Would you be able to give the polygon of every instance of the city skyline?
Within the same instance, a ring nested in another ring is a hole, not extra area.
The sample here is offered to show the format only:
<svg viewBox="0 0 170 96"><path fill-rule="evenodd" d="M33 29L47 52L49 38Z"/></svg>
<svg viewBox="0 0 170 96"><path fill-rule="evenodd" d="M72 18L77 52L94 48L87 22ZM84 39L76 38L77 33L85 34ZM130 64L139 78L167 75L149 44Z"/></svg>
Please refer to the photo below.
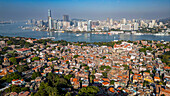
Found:
<svg viewBox="0 0 170 96"><path fill-rule="evenodd" d="M49 0L1 0L0 3L0 20L23 20L32 18L39 19L46 19L47 17L46 13L48 9L51 9L53 14L52 13L52 17L55 19L62 19L62 16L65 14L69 15L71 19L75 18L82 19L103 20L105 20L107 17L117 19L125 18L130 19L140 19L138 18L145 19L157 19L170 17L170 11L169 13L170 5L170 1L168 0L127 0L98 0Z"/></svg>

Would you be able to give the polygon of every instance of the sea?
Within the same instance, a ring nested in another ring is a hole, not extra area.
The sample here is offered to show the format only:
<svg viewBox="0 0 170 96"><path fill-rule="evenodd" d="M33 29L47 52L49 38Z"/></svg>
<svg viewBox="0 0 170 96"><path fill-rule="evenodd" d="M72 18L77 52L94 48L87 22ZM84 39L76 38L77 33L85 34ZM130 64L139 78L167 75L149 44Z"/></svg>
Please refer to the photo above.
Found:
<svg viewBox="0 0 170 96"><path fill-rule="evenodd" d="M21 26L27 27L25 26L31 26L26 24L25 22L14 22L16 23L8 24L0 24L0 35L4 36L17 37L17 36L22 37L34 38L38 39L50 37L55 37L54 41L61 40L65 40L71 42L89 42L107 42L121 40L129 40L133 41L140 40L155 40L159 41L162 40L166 41L170 41L170 35L168 36L162 36L148 35L142 35L124 34L113 35L105 34L95 34L83 32L84 33L63 32L65 33L54 32L36 31L32 31L31 29L25 30L22 29Z"/></svg>

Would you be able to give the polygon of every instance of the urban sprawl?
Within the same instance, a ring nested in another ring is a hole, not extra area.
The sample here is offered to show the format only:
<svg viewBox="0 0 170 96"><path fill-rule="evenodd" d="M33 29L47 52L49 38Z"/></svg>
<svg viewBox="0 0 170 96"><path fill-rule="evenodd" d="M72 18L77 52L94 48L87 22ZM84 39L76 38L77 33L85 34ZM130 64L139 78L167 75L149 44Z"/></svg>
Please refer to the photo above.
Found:
<svg viewBox="0 0 170 96"><path fill-rule="evenodd" d="M170 92L170 41L148 41L144 40L132 41L102 42L96 42L92 43L84 42L68 42L63 40L57 41L53 41L49 39L39 39L20 37L8 37L0 36L0 94L4 96L60 96L169 96Z"/></svg>
<svg viewBox="0 0 170 96"><path fill-rule="evenodd" d="M103 21L99 20L91 20L75 19L69 20L69 15L63 15L63 20L60 20L52 19L51 12L51 10L48 10L48 20L36 20L34 19L28 20L27 24L37 25L32 28L31 29L34 31L44 31L61 32L65 32L63 31L72 32L93 32L96 34L125 34L123 33L130 34L141 35L145 34L164 35L169 35L170 29L170 22L164 22L160 20L146 20L138 19L126 20L124 17L122 20L118 21L114 21L113 19L107 18L108 19ZM23 29L29 29L31 28L29 27L23 27ZM104 32L108 32L109 33L104 33Z"/></svg>

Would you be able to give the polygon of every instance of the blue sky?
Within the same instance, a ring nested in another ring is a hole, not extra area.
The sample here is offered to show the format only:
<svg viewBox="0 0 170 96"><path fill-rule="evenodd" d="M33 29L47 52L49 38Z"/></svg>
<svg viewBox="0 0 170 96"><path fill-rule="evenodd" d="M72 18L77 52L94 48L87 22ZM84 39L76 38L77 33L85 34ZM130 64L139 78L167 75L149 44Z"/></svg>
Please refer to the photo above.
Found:
<svg viewBox="0 0 170 96"><path fill-rule="evenodd" d="M170 17L170 0L0 0L0 20L10 20L8 19L17 20L22 20L30 18L41 19L47 19L47 9L51 9L52 13L52 17L56 19L62 19L62 15L67 14L72 18L88 19L103 20L107 18L107 17L115 19L127 18L128 19L140 19L138 18L147 19L153 19Z"/></svg>

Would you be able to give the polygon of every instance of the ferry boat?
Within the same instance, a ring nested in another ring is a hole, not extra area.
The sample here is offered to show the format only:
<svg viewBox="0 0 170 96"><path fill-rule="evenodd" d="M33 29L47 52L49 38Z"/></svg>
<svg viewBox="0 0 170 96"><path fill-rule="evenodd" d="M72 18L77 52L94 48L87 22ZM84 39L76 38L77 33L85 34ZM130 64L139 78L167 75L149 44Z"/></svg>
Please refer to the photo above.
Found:
<svg viewBox="0 0 170 96"><path fill-rule="evenodd" d="M64 31L63 31L55 31L53 32L64 33Z"/></svg>
<svg viewBox="0 0 170 96"><path fill-rule="evenodd" d="M76 36L81 36L83 34L76 34Z"/></svg>

